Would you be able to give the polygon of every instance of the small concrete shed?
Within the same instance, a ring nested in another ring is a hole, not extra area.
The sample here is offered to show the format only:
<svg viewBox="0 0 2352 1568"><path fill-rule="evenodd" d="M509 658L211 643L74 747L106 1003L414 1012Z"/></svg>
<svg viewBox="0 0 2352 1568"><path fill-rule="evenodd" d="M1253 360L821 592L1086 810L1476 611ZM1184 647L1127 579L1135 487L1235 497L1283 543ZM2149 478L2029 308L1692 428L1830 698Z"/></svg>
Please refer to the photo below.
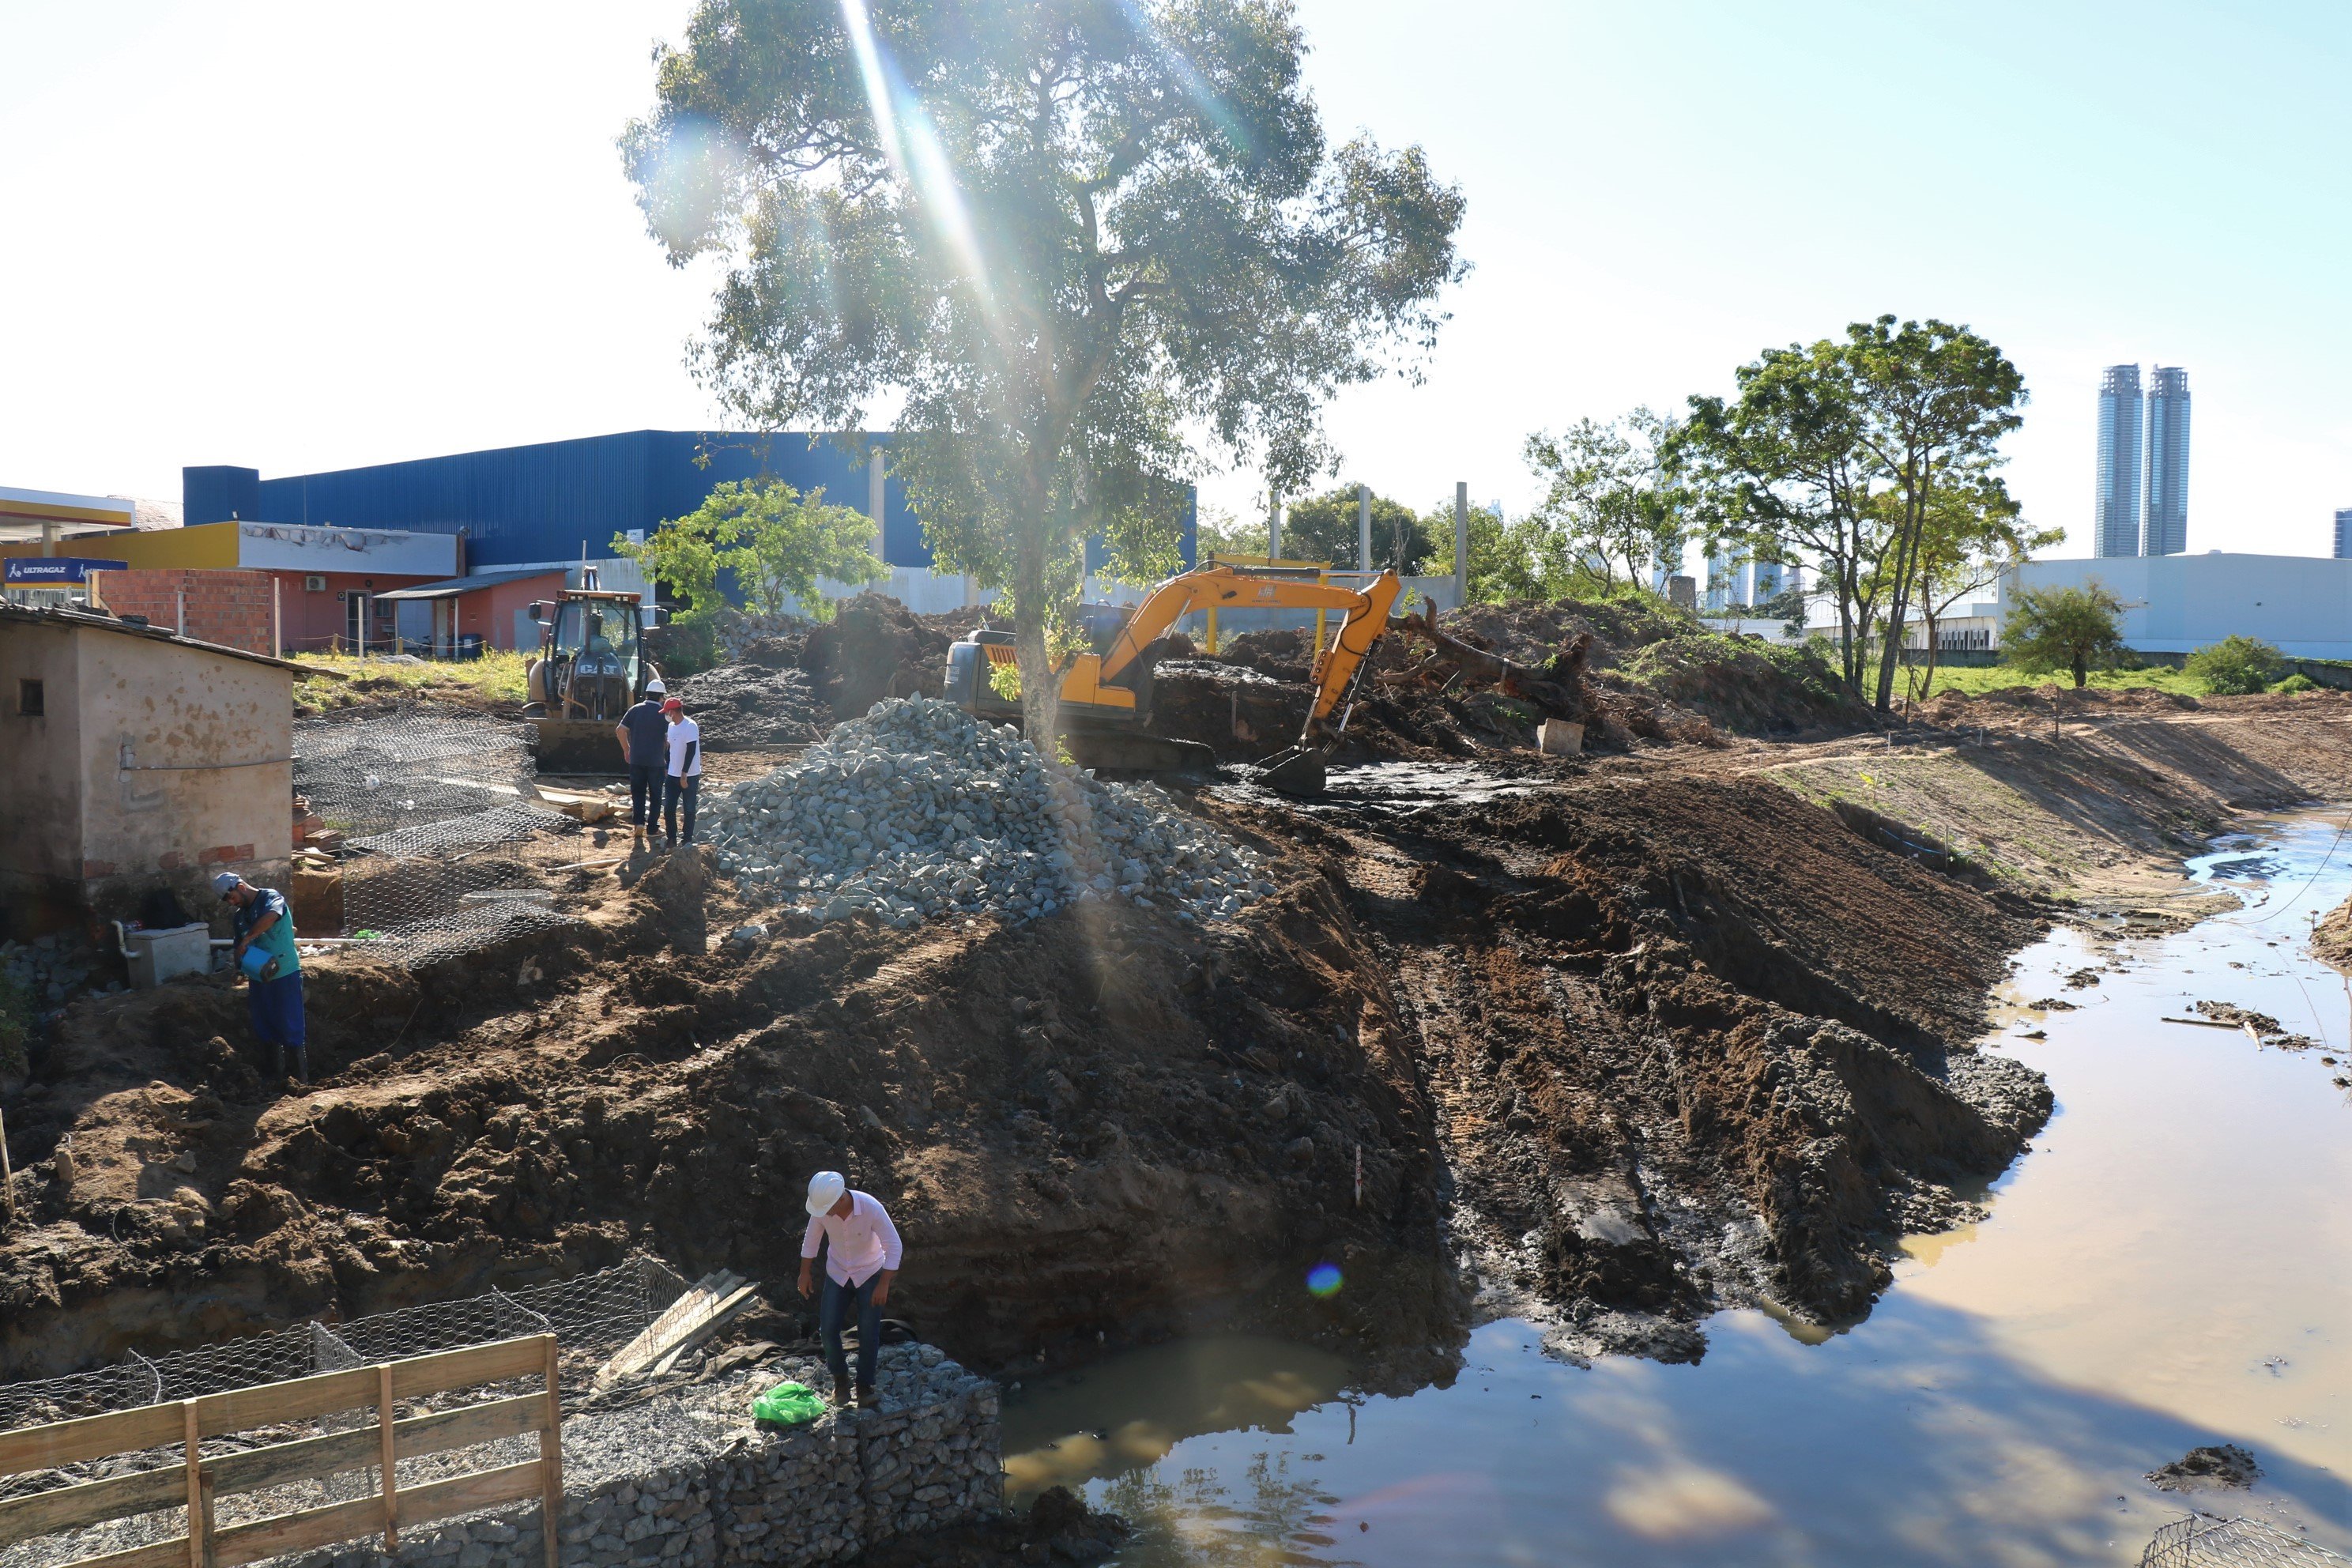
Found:
<svg viewBox="0 0 2352 1568"><path fill-rule="evenodd" d="M83 611L0 605L0 926L16 939L103 919L135 916L154 889L168 887L199 920L215 913L206 883L220 868L282 887L291 851L292 664Z"/></svg>

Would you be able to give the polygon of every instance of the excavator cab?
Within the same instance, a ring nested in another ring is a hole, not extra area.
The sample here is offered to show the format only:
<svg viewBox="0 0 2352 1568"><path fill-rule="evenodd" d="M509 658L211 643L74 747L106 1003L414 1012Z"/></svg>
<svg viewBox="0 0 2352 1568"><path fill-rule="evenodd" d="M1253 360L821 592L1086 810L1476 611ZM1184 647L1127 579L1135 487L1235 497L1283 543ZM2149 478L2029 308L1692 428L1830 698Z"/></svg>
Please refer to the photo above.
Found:
<svg viewBox="0 0 2352 1568"><path fill-rule="evenodd" d="M542 772L571 773L620 773L624 763L613 729L658 672L645 657L643 630L649 612L635 594L567 589L559 601L533 604L530 614L542 628L540 653L526 666L527 718L536 720L538 762Z"/></svg>
<svg viewBox="0 0 2352 1568"><path fill-rule="evenodd" d="M1354 685L1402 586L1393 573L1381 573L1360 592L1290 574L1261 574L1216 563L1160 583L1110 638L1107 651L1071 655L1059 670L1060 721L1066 743L1081 764L1117 772L1171 773L1205 769L1214 762L1209 747L1149 733L1152 677L1165 636L1183 615L1196 609L1311 608L1344 611L1344 619L1315 661L1316 697L1297 743L1259 763L1261 783L1284 793L1311 796L1324 788L1324 760L1344 731ZM945 694L978 717L1018 721L1020 701L998 689L993 671L1016 663L1013 634L983 625L950 647Z"/></svg>

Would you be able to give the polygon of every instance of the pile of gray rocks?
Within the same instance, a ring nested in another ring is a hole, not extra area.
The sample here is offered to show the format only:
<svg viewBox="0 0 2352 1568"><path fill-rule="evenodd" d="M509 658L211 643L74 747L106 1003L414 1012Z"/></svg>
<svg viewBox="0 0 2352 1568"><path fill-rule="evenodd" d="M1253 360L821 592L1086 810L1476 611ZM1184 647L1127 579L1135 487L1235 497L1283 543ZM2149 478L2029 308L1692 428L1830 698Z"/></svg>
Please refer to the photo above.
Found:
<svg viewBox="0 0 2352 1568"><path fill-rule="evenodd" d="M0 974L32 1012L44 1012L61 1005L68 997L91 983L99 972L101 961L94 949L68 942L53 933L29 942L0 942ZM121 989L121 983L108 980L100 987L110 992Z"/></svg>
<svg viewBox="0 0 2352 1568"><path fill-rule="evenodd" d="M1231 917L1274 890L1255 851L1230 842L1150 784L1111 784L1044 757L1013 730L978 721L950 701L919 698L885 700L862 718L841 725L792 764L735 789L706 806L704 837L740 889L833 921L863 912L903 927L934 917L999 915L1024 921L1088 900L1121 900L1202 921Z"/></svg>

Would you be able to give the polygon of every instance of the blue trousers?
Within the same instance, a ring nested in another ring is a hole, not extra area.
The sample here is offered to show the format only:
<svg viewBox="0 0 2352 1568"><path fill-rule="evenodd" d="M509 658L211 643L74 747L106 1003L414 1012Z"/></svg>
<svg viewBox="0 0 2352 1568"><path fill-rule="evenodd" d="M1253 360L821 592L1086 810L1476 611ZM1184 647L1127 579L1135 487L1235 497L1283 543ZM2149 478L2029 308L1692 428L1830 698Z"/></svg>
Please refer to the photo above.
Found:
<svg viewBox="0 0 2352 1568"><path fill-rule="evenodd" d="M307 1060L302 976L299 971L269 981L248 984L249 1019L257 1038L276 1047L276 1071L284 1071L286 1050L291 1048L296 1074L307 1082Z"/></svg>
<svg viewBox="0 0 2352 1568"><path fill-rule="evenodd" d="M665 775L664 807L667 842L673 846L680 842L679 808L683 801L684 825L683 841L693 843L700 777L698 773L685 778Z"/></svg>
<svg viewBox="0 0 2352 1568"><path fill-rule="evenodd" d="M880 1309L873 1300L873 1289L882 1274L878 1268L860 1285L844 1286L835 1281L828 1271L824 1279L819 1314L820 1337L835 1389L846 1386L846 1359L842 1341L845 1319L854 1310L859 1336L856 1385L867 1386L875 1382L880 1334Z"/></svg>
<svg viewBox="0 0 2352 1568"><path fill-rule="evenodd" d="M665 773L660 763L631 764L628 770L632 801L632 822L634 826L658 829L663 797Z"/></svg>

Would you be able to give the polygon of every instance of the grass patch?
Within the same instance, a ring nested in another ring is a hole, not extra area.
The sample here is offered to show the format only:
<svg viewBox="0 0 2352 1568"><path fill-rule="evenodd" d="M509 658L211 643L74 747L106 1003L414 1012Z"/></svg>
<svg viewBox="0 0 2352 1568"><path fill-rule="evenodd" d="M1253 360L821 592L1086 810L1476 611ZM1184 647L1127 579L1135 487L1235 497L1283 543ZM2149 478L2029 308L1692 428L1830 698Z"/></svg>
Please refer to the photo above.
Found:
<svg viewBox="0 0 2352 1568"><path fill-rule="evenodd" d="M303 653L291 656L292 663L344 677L341 679L297 679L294 699L297 712L316 713L397 693L486 708L520 708L526 700L526 655L517 650L486 650L479 659L462 661L425 661L413 664L334 654Z"/></svg>
<svg viewBox="0 0 2352 1568"><path fill-rule="evenodd" d="M1921 695L1920 701L1949 690L1974 697L1993 691L2023 688L2036 689L2055 683L2064 689L2073 689L2071 675L2032 676L2008 667L1960 668L1937 667L1932 689ZM2086 689L2105 690L2141 688L2200 698L2210 694L2204 682L2182 670L2161 665L2135 669L2090 672ZM1906 687L1898 677L1898 695ZM1903 672L1906 677L1918 673L1914 670Z"/></svg>

